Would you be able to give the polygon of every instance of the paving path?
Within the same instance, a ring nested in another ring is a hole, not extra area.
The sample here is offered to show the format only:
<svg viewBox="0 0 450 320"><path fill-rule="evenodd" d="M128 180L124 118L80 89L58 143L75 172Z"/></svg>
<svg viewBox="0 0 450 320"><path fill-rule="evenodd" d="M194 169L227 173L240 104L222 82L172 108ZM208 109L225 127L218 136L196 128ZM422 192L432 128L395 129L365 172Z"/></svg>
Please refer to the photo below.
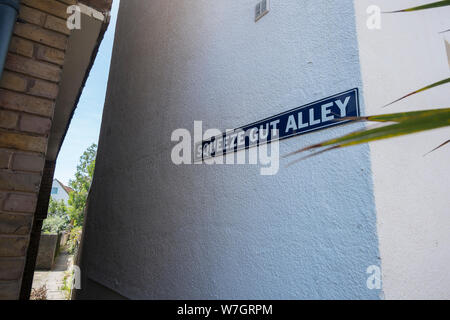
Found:
<svg viewBox="0 0 450 320"><path fill-rule="evenodd" d="M61 290L64 284L64 278L66 271L70 267L70 263L73 256L65 252L61 252L57 257L55 261L54 265L51 271L36 271L34 274L33 285L33 289L37 289L42 287L46 284L47 292L47 300L67 300L65 291Z"/></svg>

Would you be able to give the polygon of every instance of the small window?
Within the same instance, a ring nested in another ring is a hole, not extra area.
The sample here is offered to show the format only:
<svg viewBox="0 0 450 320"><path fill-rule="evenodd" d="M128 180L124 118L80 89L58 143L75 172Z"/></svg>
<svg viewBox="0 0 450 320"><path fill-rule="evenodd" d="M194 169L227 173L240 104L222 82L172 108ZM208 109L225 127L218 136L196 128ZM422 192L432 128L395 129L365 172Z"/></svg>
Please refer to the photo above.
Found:
<svg viewBox="0 0 450 320"><path fill-rule="evenodd" d="M446 40L445 42L446 48L448 58L449 68L450 66L450 40Z"/></svg>
<svg viewBox="0 0 450 320"><path fill-rule="evenodd" d="M269 9L268 0L262 0L256 5L255 10L255 22L262 18L265 15L269 12Z"/></svg>
<svg viewBox="0 0 450 320"><path fill-rule="evenodd" d="M58 192L58 188L57 187L53 187L51 191L51 194L57 194Z"/></svg>

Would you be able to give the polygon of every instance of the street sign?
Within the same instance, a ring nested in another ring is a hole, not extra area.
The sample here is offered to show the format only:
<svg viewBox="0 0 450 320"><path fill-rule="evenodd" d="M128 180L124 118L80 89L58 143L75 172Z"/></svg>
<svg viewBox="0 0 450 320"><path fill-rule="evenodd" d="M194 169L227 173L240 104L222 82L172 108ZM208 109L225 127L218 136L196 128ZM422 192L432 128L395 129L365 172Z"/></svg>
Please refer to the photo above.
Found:
<svg viewBox="0 0 450 320"><path fill-rule="evenodd" d="M345 117L356 117L360 114L358 89L357 88L299 107L290 110L233 130L228 131L223 134L201 142L195 145L194 161L200 161L207 158L223 155L234 152L264 143L269 143L275 140L282 140L291 137L343 124L350 121Z"/></svg>

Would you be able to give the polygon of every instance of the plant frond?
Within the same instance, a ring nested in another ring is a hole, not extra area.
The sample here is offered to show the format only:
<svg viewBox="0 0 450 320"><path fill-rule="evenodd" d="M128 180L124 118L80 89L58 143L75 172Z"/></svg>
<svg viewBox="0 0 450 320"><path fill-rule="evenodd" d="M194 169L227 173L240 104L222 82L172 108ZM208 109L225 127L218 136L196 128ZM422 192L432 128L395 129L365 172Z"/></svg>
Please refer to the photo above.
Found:
<svg viewBox="0 0 450 320"><path fill-rule="evenodd" d="M437 147L430 151L423 156L425 156L441 148L450 143L450 140L447 140L447 141L443 143Z"/></svg>
<svg viewBox="0 0 450 320"><path fill-rule="evenodd" d="M439 128L450 126L450 108L402 113L399 113L403 115L395 114L390 114L368 117L364 120L373 121L369 118L376 119L377 117L383 121L387 121L384 119L392 119L396 118L402 120L393 124L371 129L358 131L336 138L328 140L318 144L315 144L291 153L284 157L287 157L310 150L323 147L331 147L308 156L309 157L335 149L386 139Z"/></svg>
<svg viewBox="0 0 450 320"><path fill-rule="evenodd" d="M450 0L442 0L444 1L439 1L424 5L414 7L400 10L385 12L382 13L391 13L410 12L417 11L435 8L446 6L449 6L450 4Z"/></svg>
<svg viewBox="0 0 450 320"><path fill-rule="evenodd" d="M388 104L384 106L383 107L383 108L393 104L406 98L413 95L430 89L435 87L440 86L445 84L450 83L450 78L449 78L442 80L427 86L415 91L408 94Z"/></svg>

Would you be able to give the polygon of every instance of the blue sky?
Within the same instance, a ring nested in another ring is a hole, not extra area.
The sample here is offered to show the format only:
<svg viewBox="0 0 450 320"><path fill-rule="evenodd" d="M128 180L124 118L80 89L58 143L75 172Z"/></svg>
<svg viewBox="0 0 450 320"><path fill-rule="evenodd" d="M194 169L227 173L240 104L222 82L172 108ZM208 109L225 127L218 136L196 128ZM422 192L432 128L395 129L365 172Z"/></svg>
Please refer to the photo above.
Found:
<svg viewBox="0 0 450 320"><path fill-rule="evenodd" d="M93 143L98 143L103 109L107 85L117 17L119 0L114 0L113 5L110 24L102 42L97 56L76 110L58 158L54 177L66 184L73 178L81 154Z"/></svg>

